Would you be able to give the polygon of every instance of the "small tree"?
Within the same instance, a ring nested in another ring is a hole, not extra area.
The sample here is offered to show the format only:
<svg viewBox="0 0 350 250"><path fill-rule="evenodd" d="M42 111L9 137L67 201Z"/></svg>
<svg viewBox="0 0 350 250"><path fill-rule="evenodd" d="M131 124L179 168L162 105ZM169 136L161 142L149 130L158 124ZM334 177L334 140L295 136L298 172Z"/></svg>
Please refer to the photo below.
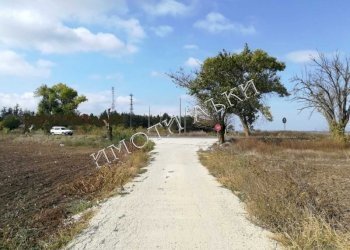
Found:
<svg viewBox="0 0 350 250"><path fill-rule="evenodd" d="M42 98L38 106L38 114L54 115L55 114L73 114L77 113L77 109L80 103L87 101L87 99L85 96L78 96L77 91L73 89L62 83L58 83L50 88L46 85L42 85L35 91L35 95Z"/></svg>
<svg viewBox="0 0 350 250"><path fill-rule="evenodd" d="M2 124L5 128L7 128L11 130L18 128L20 126L21 122L19 118L20 117L18 117L14 115L9 115L7 116L3 119Z"/></svg>
<svg viewBox="0 0 350 250"><path fill-rule="evenodd" d="M337 54L330 58L321 53L316 57L312 58L311 68L305 68L305 73L300 76L296 76L292 78L292 81L297 83L294 89L295 98L294 99L302 103L303 106L301 110L309 108L322 114L328 122L330 132L335 139L343 141L345 140L345 129L349 121L350 111L350 57L347 57L342 60L339 54Z"/></svg>

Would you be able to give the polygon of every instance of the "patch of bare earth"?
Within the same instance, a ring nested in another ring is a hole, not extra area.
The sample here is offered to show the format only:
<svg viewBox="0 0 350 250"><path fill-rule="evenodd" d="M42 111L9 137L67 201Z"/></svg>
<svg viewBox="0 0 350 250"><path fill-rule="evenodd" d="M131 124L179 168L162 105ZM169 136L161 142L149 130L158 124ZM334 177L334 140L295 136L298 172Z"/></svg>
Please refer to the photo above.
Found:
<svg viewBox="0 0 350 250"><path fill-rule="evenodd" d="M96 152L96 148L88 147L69 147L54 143L47 142L44 144L29 140L18 140L14 141L7 138L0 138L0 198L1 202L0 211L0 249L7 249L19 248L23 249L34 248L58 248L67 243L78 231L76 226L66 221L72 215L92 206L97 199L101 199L109 195L114 190L122 185L133 176L137 175L139 168L145 164L147 157L144 152L138 152L127 159L121 158L120 162L109 167L105 167L97 170L89 154ZM82 216L86 219L90 216Z"/></svg>

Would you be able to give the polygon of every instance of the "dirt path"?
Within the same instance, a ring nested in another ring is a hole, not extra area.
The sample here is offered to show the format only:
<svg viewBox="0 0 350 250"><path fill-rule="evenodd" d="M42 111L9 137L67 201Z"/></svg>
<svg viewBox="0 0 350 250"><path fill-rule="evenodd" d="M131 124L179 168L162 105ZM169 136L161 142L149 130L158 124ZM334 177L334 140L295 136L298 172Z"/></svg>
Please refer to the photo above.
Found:
<svg viewBox="0 0 350 250"><path fill-rule="evenodd" d="M196 151L200 148L211 144L216 140L201 138L196 139L190 138L167 138L156 141L155 159L147 168L147 172L138 177L125 188L128 194L112 198L102 205L100 210L92 220L89 228L82 233L69 247L76 249L274 249L276 244L268 238L266 232L250 223L245 216L245 212L237 197L228 190L221 187L219 183L208 173L207 169L200 164Z"/></svg>

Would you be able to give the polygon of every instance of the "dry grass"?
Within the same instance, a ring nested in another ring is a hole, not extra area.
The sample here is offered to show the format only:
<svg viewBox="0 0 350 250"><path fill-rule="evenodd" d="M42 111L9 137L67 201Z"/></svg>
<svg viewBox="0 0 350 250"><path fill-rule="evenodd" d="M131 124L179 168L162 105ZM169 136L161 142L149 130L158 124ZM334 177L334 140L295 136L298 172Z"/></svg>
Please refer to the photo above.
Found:
<svg viewBox="0 0 350 250"><path fill-rule="evenodd" d="M312 140L252 139L242 139L236 141L228 147L218 147L206 152L201 153L201 160L224 186L232 190L245 202L252 220L276 233L276 237L284 246L294 249L349 249L350 243L350 197L349 193L350 187L350 150L348 145L334 143L325 139Z"/></svg>
<svg viewBox="0 0 350 250"><path fill-rule="evenodd" d="M85 197L90 200L100 200L108 197L114 193L119 189L132 178L139 174L142 168L149 159L148 155L141 151L136 151L124 162L122 162L119 164L103 166L94 175L83 178L75 181L67 185L61 186L62 193L65 195L75 195L81 197Z"/></svg>
<svg viewBox="0 0 350 250"><path fill-rule="evenodd" d="M74 237L86 228L88 227L89 221L93 216L94 215L94 211L90 210L86 212L79 218L79 219L63 229L59 230L56 234L51 237L45 242L41 242L40 244L42 248L47 249L59 249L63 247L69 243Z"/></svg>

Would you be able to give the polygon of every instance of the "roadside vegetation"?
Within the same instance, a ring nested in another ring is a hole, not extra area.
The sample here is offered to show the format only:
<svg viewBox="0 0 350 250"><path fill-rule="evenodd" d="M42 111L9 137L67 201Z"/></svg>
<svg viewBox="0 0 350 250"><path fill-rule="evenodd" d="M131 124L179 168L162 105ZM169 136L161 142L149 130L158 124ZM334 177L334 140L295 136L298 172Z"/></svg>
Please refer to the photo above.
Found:
<svg viewBox="0 0 350 250"><path fill-rule="evenodd" d="M290 135L280 137L264 135L257 138L242 138L234 140L221 146L216 146L206 152L200 152L200 160L218 180L225 187L231 190L244 202L249 213L251 220L275 233L275 238L284 246L291 249L349 249L350 243L350 197L349 193L350 187L350 145L331 140L324 136L302 134L298 139L293 132L293 140Z"/></svg>
<svg viewBox="0 0 350 250"><path fill-rule="evenodd" d="M128 139L136 131L133 129L115 128L113 141L107 141L104 135L106 130L99 128L92 128L84 133L79 128L75 136L53 136L47 135L42 131L36 131L26 135L19 134L15 131L0 134L0 196L2 205L0 207L0 249L58 249L68 243L73 237L87 226L89 219L93 216L94 209L90 209L107 198L120 192L125 184L144 170L140 169L146 165L149 160L149 152L153 147L153 142L149 142L143 149L136 149L127 141L129 149L132 153L127 155L118 155L119 160L110 164L97 169L90 155L105 146L114 143L118 143L120 139Z"/></svg>

